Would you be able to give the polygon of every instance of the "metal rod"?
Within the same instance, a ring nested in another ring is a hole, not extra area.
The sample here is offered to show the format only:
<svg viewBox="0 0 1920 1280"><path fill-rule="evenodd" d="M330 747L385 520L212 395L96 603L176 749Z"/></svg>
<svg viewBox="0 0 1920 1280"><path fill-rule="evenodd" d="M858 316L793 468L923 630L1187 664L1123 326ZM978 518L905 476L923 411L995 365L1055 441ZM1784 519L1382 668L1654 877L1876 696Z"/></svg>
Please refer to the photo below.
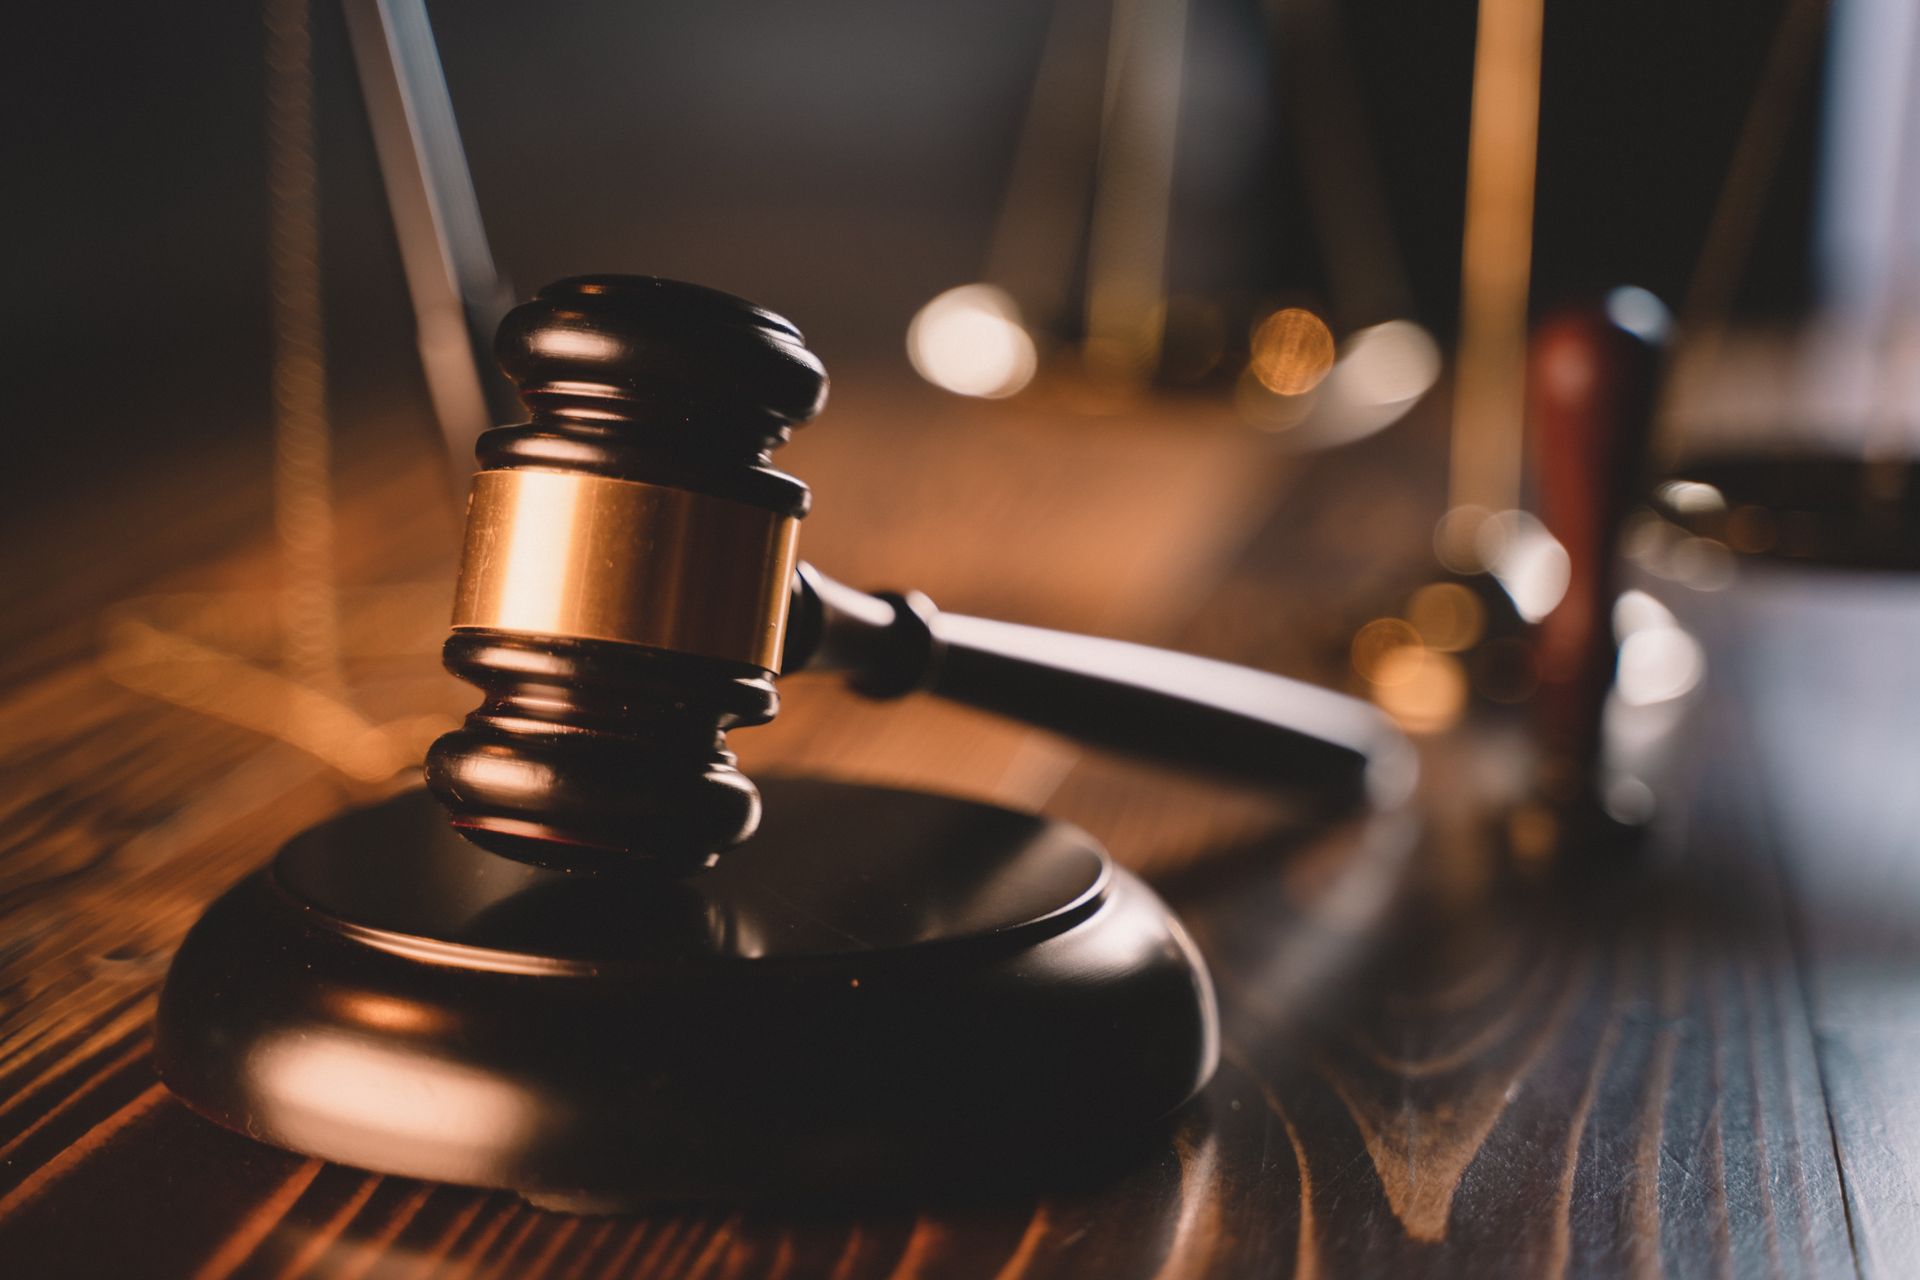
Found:
<svg viewBox="0 0 1920 1280"><path fill-rule="evenodd" d="M1451 505L1497 512L1518 506L1521 484L1524 378L1540 80L1543 0L1481 0L1473 74L1459 348L1452 431Z"/></svg>
<svg viewBox="0 0 1920 1280"><path fill-rule="evenodd" d="M424 0L343 0L352 46L417 323L419 348L431 397L457 474L470 471L474 441L485 428L520 416L509 389L494 369L490 352L493 332L513 300L511 288L497 268L490 250Z"/></svg>
<svg viewBox="0 0 1920 1280"><path fill-rule="evenodd" d="M1114 0L1096 187L1089 238L1086 355L1090 372L1105 383L1137 387L1154 373L1161 355L1165 303L1168 231L1173 193L1176 137L1188 19L1188 0Z"/></svg>

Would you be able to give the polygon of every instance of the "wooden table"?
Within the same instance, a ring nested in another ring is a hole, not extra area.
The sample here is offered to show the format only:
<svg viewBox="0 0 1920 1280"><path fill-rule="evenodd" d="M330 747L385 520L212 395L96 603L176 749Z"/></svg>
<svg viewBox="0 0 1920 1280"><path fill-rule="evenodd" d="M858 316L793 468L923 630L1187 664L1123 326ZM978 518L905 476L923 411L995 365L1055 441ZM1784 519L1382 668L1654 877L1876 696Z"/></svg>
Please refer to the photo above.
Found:
<svg viewBox="0 0 1920 1280"><path fill-rule="evenodd" d="M210 898L306 823L398 785L391 773L472 700L436 667L457 520L440 463L418 423L355 433L340 480L341 685L304 694L278 673L272 545L256 518L223 554L175 565L132 600L96 597L40 625L11 652L0 710L0 1276L1092 1276L1644 1273L1703 1275L1912 1273L1920 1227L1920 913L1911 667L1916 627L1902 580L1785 585L1733 610L1702 603L1724 641L1668 782L1667 828L1642 855L1579 864L1509 857L1485 798L1505 738L1482 726L1426 740L1430 823L1419 833L1359 825L1303 836L1271 799L1093 758L1046 736L931 703L866 706L827 686L796 681L777 725L737 737L749 772L781 766L932 787L1055 812L1084 824L1155 881L1192 927L1220 984L1226 1055L1217 1079L1150 1156L1094 1188L911 1205L719 1204L615 1219L545 1214L510 1196L375 1176L257 1145L188 1115L155 1080L149 1054L153 998L172 947ZM1159 405L1094 416L1045 400L997 410L843 375L841 401L785 458L817 491L807 554L851 582L924 587L945 606L1168 643L1345 685L1347 638L1420 581L1438 440L1427 415L1340 453L1297 461L1203 405ZM82 584L102 553L82 539L58 539ZM155 517L193 491L186 476L152 484Z"/></svg>

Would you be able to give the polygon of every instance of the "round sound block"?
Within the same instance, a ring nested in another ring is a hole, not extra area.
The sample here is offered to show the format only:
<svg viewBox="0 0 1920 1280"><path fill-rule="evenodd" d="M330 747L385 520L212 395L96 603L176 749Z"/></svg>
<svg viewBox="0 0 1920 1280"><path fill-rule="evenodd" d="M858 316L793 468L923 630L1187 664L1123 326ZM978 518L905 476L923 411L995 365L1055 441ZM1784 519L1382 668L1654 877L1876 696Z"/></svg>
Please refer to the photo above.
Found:
<svg viewBox="0 0 1920 1280"><path fill-rule="evenodd" d="M1076 827L948 797L814 780L768 780L762 832L705 874L680 882L572 875L501 858L466 841L422 789L341 816L303 834L209 909L176 955L160 1003L156 1054L162 1079L193 1109L233 1130L300 1152L387 1173L516 1190L539 1203L578 1209L755 1193L884 1192L989 1170L1001 1181L1131 1137L1190 1098L1210 1077L1217 1055L1217 1019L1209 978L1191 942L1162 902Z"/></svg>

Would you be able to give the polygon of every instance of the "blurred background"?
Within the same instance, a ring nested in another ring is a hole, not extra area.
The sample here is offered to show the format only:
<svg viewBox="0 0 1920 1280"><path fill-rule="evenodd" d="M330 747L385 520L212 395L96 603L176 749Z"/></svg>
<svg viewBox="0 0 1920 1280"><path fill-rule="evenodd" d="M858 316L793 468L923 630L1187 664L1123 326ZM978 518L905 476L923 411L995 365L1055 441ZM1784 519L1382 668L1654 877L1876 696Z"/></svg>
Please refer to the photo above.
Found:
<svg viewBox="0 0 1920 1280"><path fill-rule="evenodd" d="M953 287L989 283L1020 307L1038 347L1042 381L1081 377L1092 350L1096 390L1140 372L1167 390L1230 401L1260 320L1281 306L1310 310L1338 341L1385 321L1412 321L1448 352L1457 337L1476 27L1474 6L1369 6L1330 0L817 5L576 3L557 9L484 1L430 7L481 208L503 273L523 291L568 273L614 269L692 278L795 316L843 386L911 378L906 332L922 306ZM163 476L177 497L163 528L125 529L110 569L124 585L232 532L202 522L263 515L196 497L266 467L270 446L265 45L257 4L33 6L6 82L9 444L4 525L10 605L2 639L16 643L80 607L34 546L116 518L116 494ZM1678 305L1694 282L1744 128L1765 132L1730 296L1714 302L1754 322L1802 317L1815 299L1819 193L1849 179L1816 144L1867 56L1781 3L1549 5L1546 9L1531 296L1544 301L1631 281ZM430 416L401 268L340 10L322 3L313 9L320 215L330 387L336 428ZM1105 315L1089 299L1144 275L1164 306L1161 342L1131 353L1125 301ZM1008 369L937 374L1001 394L1025 376L1017 350ZM1903 62L1873 83L1898 100ZM1899 6L1838 4L1838 17Z"/></svg>
<svg viewBox="0 0 1920 1280"><path fill-rule="evenodd" d="M1720 4L1366 6L1335 0L1051 0L1043 4L569 5L559 11L485 1L396 8L429 18L492 258L471 299L483 320L552 278L608 270L682 277L743 295L797 320L835 377L834 403L782 460L821 492L808 554L855 581L926 587L949 606L1202 649L1367 693L1415 732L1442 732L1478 704L1519 705L1553 684L1605 682L1619 638L1630 698L1666 704L1699 684L1702 654L1672 610L1731 581L1729 550L1889 564L1914 558L1905 497L1919 409L1920 18L1894 0ZM437 642L471 431L517 413L508 397L458 423L426 373L366 86L342 5L39 6L7 81L9 443L0 664L25 672L98 641L123 683L279 734L304 693L275 692L244 714L202 690L227 659L291 671L302 690L340 693L343 661L388 652L423 661ZM1571 306L1601 307L1646 342L1645 368L1622 370L1580 336L1527 379L1529 330ZM1573 385L1640 385L1646 405L1569 402L1595 442L1525 396ZM420 663L434 707L355 776L389 774L451 709L444 679ZM454 481L382 500L381 483L450 448ZM332 595L385 584L412 591L392 634L361 636L384 607ZM242 569L180 573L269 529L277 543ZM155 589L268 591L262 596L116 607ZM1823 459L1823 471L1748 465L1779 455ZM325 715L295 735L312 747L339 735ZM1621 536L1635 568L1615 582L1612 547Z"/></svg>

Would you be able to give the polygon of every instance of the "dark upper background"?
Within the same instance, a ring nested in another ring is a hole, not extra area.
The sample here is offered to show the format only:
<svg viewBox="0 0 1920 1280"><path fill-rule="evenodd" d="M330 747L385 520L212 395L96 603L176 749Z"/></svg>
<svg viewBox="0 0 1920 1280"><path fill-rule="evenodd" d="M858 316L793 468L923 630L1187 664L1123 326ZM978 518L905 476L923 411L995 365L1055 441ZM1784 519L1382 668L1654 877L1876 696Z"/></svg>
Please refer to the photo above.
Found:
<svg viewBox="0 0 1920 1280"><path fill-rule="evenodd" d="M741 293L796 318L831 368L906 367L901 336L915 308L943 288L978 278L1052 8L1031 2L773 4L468 1L431 7L495 252L520 291L575 271L626 270L685 277ZM198 456L257 455L263 510L268 440L262 38L258 5L211 1L187 5L51 3L11 16L5 114L6 483L0 513L0 569L15 600L46 588L32 573L33 545L73 521L114 522L113 487L175 472ZM1623 279L1682 294L1781 9L1780 2L1549 4L1536 241L1536 302ZM1171 250L1173 287L1271 297L1324 296L1323 258L1301 184L1286 49L1276 55L1261 8L1248 0L1194 0ZM1419 319L1444 337L1455 315L1474 6L1388 5L1339 0L1337 13ZM319 0L316 13L327 296L336 416L424 403L401 276L338 9ZM1804 295L1815 86L1804 95L1741 298L1749 312L1792 312Z"/></svg>

